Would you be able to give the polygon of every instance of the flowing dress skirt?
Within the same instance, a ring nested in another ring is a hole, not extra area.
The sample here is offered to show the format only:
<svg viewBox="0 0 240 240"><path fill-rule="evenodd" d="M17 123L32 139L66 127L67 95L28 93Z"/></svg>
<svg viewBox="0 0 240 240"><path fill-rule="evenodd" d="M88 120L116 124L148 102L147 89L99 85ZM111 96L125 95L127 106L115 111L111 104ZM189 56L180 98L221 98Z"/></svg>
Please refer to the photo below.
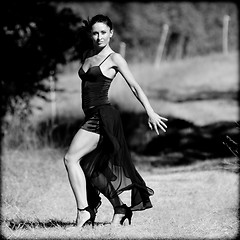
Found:
<svg viewBox="0 0 240 240"><path fill-rule="evenodd" d="M93 127L95 132L100 133L100 139L96 148L91 152L83 157L80 162L82 168L85 174L87 183L87 195L89 206L96 211L101 204L101 199L99 195L101 193L110 200L115 198L124 191L129 190L131 191L131 209L134 211L147 209L152 207L149 197L155 193L151 188L147 187L144 181L133 164L126 142L123 131L123 129L119 112L110 104L105 105L100 105L85 111L85 120L83 124L83 129ZM96 128L95 120L98 123Z"/></svg>

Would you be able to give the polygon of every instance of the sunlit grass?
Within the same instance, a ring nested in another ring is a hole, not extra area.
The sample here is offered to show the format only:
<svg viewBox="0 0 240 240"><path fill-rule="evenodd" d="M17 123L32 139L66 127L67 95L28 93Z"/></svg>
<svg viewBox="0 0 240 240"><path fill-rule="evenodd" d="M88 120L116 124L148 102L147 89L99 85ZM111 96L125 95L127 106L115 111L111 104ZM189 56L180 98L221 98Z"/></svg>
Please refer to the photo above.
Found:
<svg viewBox="0 0 240 240"><path fill-rule="evenodd" d="M89 226L83 229L67 229L74 223L76 212L75 200L68 181L62 158L62 153L51 149L43 149L36 151L6 151L3 156L2 167L2 232L7 239L46 239L51 238L64 239L68 238L107 239L130 239L143 238L148 239L171 238L232 238L237 235L238 225L238 174L223 170L220 164L222 160L215 160L219 163L212 168L209 160L209 167L203 170L202 165L197 163L193 166L183 167L152 169L147 171L139 165L138 168L148 186L154 189L155 193L152 197L153 208L142 212L134 212L132 226L114 227L110 226L113 209L107 200L102 196L102 204L98 212L94 229ZM121 197L129 205L128 192Z"/></svg>

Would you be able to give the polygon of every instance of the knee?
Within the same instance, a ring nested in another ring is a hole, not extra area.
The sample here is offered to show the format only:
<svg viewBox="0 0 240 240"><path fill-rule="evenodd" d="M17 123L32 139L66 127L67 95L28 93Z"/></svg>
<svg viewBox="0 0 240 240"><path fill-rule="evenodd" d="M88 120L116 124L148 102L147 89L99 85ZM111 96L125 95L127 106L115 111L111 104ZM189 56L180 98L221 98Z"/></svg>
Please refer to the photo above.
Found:
<svg viewBox="0 0 240 240"><path fill-rule="evenodd" d="M78 160L76 157L75 158L73 154L67 153L64 157L63 159L65 166L70 166L68 165L74 164L79 162L79 158Z"/></svg>

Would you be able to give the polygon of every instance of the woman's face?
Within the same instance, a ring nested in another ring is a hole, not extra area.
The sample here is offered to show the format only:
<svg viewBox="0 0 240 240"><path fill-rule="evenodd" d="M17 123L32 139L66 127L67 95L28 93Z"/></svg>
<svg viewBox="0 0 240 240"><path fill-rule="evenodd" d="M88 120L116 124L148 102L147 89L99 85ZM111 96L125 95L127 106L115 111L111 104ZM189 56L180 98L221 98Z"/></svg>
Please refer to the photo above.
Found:
<svg viewBox="0 0 240 240"><path fill-rule="evenodd" d="M96 22L92 27L92 32L91 30L92 37L94 41L95 44L99 47L105 47L108 43L109 45L110 38L111 38L113 34L113 30L110 30L110 27L106 25L107 24L100 22Z"/></svg>

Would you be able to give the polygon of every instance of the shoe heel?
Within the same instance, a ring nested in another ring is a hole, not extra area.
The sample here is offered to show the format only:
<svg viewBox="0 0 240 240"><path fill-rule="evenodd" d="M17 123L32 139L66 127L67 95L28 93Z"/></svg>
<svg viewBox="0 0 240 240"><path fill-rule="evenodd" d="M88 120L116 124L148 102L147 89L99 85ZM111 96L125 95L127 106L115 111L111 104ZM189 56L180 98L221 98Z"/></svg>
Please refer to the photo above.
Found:
<svg viewBox="0 0 240 240"><path fill-rule="evenodd" d="M131 224L131 217L128 218L129 224L130 226Z"/></svg>
<svg viewBox="0 0 240 240"><path fill-rule="evenodd" d="M121 206L116 208L118 210L116 211L115 212L116 216L118 214L122 214L120 215L124 214L120 220L119 224L122 225L123 225L125 220L128 219L129 225L131 225L131 219L133 214L131 208L124 204L124 205Z"/></svg>
<svg viewBox="0 0 240 240"><path fill-rule="evenodd" d="M90 220L92 225L92 228L94 228L95 218L95 217Z"/></svg>
<svg viewBox="0 0 240 240"><path fill-rule="evenodd" d="M83 227L88 221L88 223L91 222L92 226L93 227L94 227L94 223L96 215L96 214L89 206L83 209L80 209L78 208L79 211L88 211L90 214L90 218L81 226Z"/></svg>

